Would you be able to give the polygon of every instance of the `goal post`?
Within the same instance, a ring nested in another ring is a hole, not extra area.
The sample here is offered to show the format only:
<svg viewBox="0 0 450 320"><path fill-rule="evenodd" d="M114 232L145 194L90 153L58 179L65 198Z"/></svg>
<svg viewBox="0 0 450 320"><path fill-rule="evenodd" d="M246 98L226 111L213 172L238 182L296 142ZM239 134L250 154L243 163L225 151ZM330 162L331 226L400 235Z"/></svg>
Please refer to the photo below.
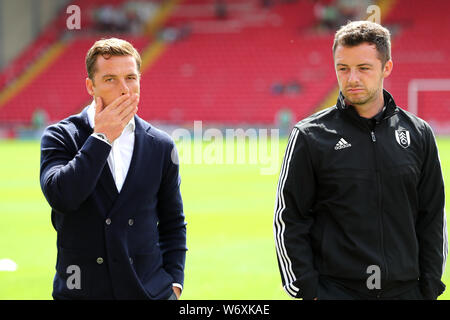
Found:
<svg viewBox="0 0 450 320"><path fill-rule="evenodd" d="M408 110L415 115L419 115L419 92L440 91L450 91L450 79L411 79L408 84ZM436 133L441 134L450 134L450 113L448 119L434 119L432 120L426 119L432 126Z"/></svg>

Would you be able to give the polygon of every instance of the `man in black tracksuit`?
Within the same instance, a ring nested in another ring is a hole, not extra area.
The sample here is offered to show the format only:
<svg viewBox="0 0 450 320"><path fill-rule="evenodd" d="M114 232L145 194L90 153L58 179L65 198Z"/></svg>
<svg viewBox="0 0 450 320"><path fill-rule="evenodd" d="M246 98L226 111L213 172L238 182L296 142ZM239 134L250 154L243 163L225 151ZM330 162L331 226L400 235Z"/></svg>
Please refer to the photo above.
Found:
<svg viewBox="0 0 450 320"><path fill-rule="evenodd" d="M279 178L274 219L274 233L278 262L284 288L291 297L309 299L435 299L446 289L441 280L447 253L447 235L444 208L444 187L438 153L433 132L427 123L396 105L393 98L383 87L383 79L389 75L393 66L390 56L390 32L376 23L366 22L351 22L337 31L333 48L336 71L341 92L336 105L315 114L299 122L290 135Z"/></svg>

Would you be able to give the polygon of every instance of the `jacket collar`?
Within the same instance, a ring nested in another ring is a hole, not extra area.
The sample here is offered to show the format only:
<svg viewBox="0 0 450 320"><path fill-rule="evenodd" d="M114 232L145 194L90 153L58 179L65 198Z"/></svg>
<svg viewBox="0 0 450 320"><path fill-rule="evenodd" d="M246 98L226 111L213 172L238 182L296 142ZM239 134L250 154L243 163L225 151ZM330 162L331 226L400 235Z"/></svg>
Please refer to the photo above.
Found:
<svg viewBox="0 0 450 320"><path fill-rule="evenodd" d="M384 114L384 118L392 115L398 111L398 108L392 96L387 90L383 89L384 105L385 109ZM345 98L341 91L340 90L339 95L337 100L336 107L340 110L344 110L349 109L350 104L346 104Z"/></svg>

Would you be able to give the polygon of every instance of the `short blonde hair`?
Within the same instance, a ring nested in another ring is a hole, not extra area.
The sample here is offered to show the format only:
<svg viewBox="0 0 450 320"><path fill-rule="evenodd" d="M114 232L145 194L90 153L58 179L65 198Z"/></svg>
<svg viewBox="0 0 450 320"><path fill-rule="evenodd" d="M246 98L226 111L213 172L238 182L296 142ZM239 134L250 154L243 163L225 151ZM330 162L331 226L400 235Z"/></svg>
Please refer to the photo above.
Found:
<svg viewBox="0 0 450 320"><path fill-rule="evenodd" d="M92 47L88 51L86 57L86 65L88 76L93 81L96 70L96 64L97 56L100 55L106 59L112 56L125 56L130 55L135 58L138 71L140 72L141 65L142 61L140 55L133 45L127 41L121 39L115 38L111 38L107 39L103 39L96 41Z"/></svg>

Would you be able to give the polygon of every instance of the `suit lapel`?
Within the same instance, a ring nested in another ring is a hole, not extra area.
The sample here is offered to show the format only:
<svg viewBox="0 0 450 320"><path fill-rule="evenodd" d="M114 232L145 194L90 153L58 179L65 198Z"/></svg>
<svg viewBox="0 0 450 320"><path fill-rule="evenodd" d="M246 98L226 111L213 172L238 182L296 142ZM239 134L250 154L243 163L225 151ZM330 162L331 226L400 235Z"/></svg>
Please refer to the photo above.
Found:
<svg viewBox="0 0 450 320"><path fill-rule="evenodd" d="M101 174L98 183L104 190L108 197L111 202L111 206L115 202L119 194L112 175L111 171L107 162L106 161ZM86 131L87 135L86 136L86 140L92 134L93 130L89 122L88 117L87 110L89 106L86 106L81 113L82 122L83 126Z"/></svg>
<svg viewBox="0 0 450 320"><path fill-rule="evenodd" d="M107 162L104 167L100 177L99 180L100 185L102 186L112 203L116 200L119 194L116 186L109 166Z"/></svg>
<svg viewBox="0 0 450 320"><path fill-rule="evenodd" d="M133 151L129 169L120 193L119 192L118 197L116 203L114 204L114 208L120 208L123 203L129 199L133 191L135 184L134 182L140 178L139 176L143 161L145 161L145 148L146 142L145 140L147 135L146 130L145 123L136 116L135 119L135 141ZM114 182L113 183L117 193Z"/></svg>

